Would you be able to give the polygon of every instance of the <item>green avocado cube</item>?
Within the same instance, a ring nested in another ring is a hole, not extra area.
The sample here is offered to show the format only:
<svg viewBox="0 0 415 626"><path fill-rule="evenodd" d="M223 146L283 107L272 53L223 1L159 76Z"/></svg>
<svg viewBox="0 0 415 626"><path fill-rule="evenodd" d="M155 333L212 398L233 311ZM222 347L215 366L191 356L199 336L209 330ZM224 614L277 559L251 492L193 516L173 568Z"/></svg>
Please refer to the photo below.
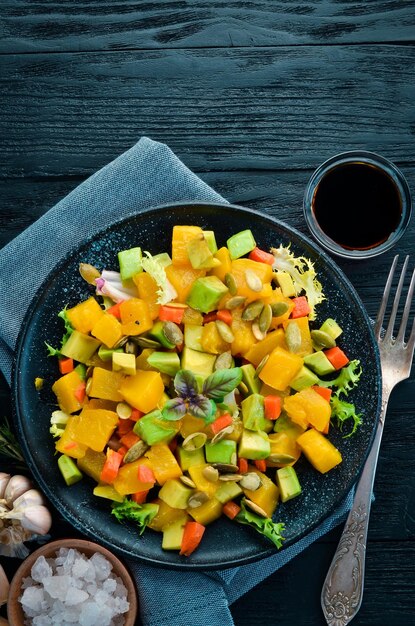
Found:
<svg viewBox="0 0 415 626"><path fill-rule="evenodd" d="M163 528L162 535L162 549L167 550L180 550L181 548L185 525L189 518L190 517L186 515L182 515L184 516L174 521Z"/></svg>
<svg viewBox="0 0 415 626"><path fill-rule="evenodd" d="M283 503L301 494L301 487L294 467L290 466L285 466L287 467L279 468L276 472L276 481L279 488L281 500Z"/></svg>
<svg viewBox="0 0 415 626"><path fill-rule="evenodd" d="M174 422L164 420L160 409L156 409L145 415L137 421L133 429L134 433L138 435L142 439L150 446L163 443L169 443L177 433L179 429L174 426Z"/></svg>
<svg viewBox="0 0 415 626"><path fill-rule="evenodd" d="M172 260L169 254L165 252L164 252L153 256L153 260L160 264L163 268L168 266L172 264Z"/></svg>
<svg viewBox="0 0 415 626"><path fill-rule="evenodd" d="M230 481L228 482L222 482L218 488L215 493L215 498L223 504L239 496L243 493L242 489L237 482Z"/></svg>
<svg viewBox="0 0 415 626"><path fill-rule="evenodd" d="M197 237L189 241L187 245L187 252L191 264L194 269L211 269L216 266L220 265L220 261L214 257L207 243L202 234L201 238Z"/></svg>
<svg viewBox="0 0 415 626"><path fill-rule="evenodd" d="M204 351L201 342L203 331L203 326L194 324L184 324L184 345L191 349L197 351L202 352Z"/></svg>
<svg viewBox="0 0 415 626"><path fill-rule="evenodd" d="M317 375L322 376L329 374L335 371L334 367L326 356L323 351L318 351L304 357L304 361L305 365L315 372Z"/></svg>
<svg viewBox="0 0 415 626"><path fill-rule="evenodd" d="M216 309L221 299L228 291L228 289L222 281L216 276L208 276L195 279L188 296L186 302L189 306L203 313L208 313Z"/></svg>
<svg viewBox="0 0 415 626"><path fill-rule="evenodd" d="M249 394L259 393L261 388L262 384L259 378L254 367L251 363L247 363L241 366L242 377L242 381L246 386L248 390Z"/></svg>
<svg viewBox="0 0 415 626"><path fill-rule="evenodd" d="M96 351L100 345L99 341L92 337L76 330L74 330L69 337L60 351L63 356L74 359L76 361L87 364L89 360Z"/></svg>
<svg viewBox="0 0 415 626"><path fill-rule="evenodd" d="M181 368L192 371L197 376L205 378L210 375L213 371L214 364L216 359L216 355L212 355L205 352L199 352L190 348L185 345L181 354Z"/></svg>
<svg viewBox="0 0 415 626"><path fill-rule="evenodd" d="M115 351L114 351L112 355L112 370L115 371L120 372L126 375L135 375L136 371L136 364L135 355L133 354Z"/></svg>
<svg viewBox="0 0 415 626"><path fill-rule="evenodd" d="M67 486L70 486L81 480L83 476L82 475L72 458L68 457L69 456L62 454L58 459L58 466Z"/></svg>
<svg viewBox="0 0 415 626"><path fill-rule="evenodd" d="M304 364L296 376L289 383L290 387L296 391L300 391L308 387L318 384L319 380L317 376L309 369Z"/></svg>
<svg viewBox="0 0 415 626"><path fill-rule="evenodd" d="M267 458L270 455L271 447L269 439L266 433L262 431L252 431L245 429L243 429L241 437L239 441L238 456L244 458L252 460L259 460Z"/></svg>
<svg viewBox="0 0 415 626"><path fill-rule="evenodd" d="M216 443L206 442L205 447L206 463L216 463L235 464L236 454L236 441L228 439L223 439Z"/></svg>
<svg viewBox="0 0 415 626"><path fill-rule="evenodd" d="M177 448L177 453L178 461L182 471L187 471L190 467L204 465L205 461L204 449L200 448L193 450L186 450L180 444Z"/></svg>
<svg viewBox="0 0 415 626"><path fill-rule="evenodd" d="M151 366L159 371L159 372L167 374L173 378L180 368L180 360L179 355L175 352L169 352L153 351L147 358L147 363Z"/></svg>
<svg viewBox="0 0 415 626"><path fill-rule="evenodd" d="M181 509L186 509L188 505L188 499L194 490L186 485L178 479L168 479L161 488L159 492L158 497L172 508Z"/></svg>
<svg viewBox="0 0 415 626"><path fill-rule="evenodd" d="M320 330L327 333L328 334L335 340L341 335L343 331L342 329L334 319L328 317L322 325L321 324Z"/></svg>
<svg viewBox="0 0 415 626"><path fill-rule="evenodd" d="M294 297L297 295L292 278L288 272L282 271L274 272L274 276L282 292L283 296L290 298L290 297Z"/></svg>
<svg viewBox="0 0 415 626"><path fill-rule="evenodd" d="M114 352L122 353L123 352L123 348L116 348L118 349L108 348L103 344L99 347L98 352L98 357L104 362L112 360L112 356Z"/></svg>
<svg viewBox="0 0 415 626"><path fill-rule="evenodd" d="M264 403L264 398L261 394L255 393L245 398L241 403L243 426L248 430L257 431L262 430L260 431L270 432L273 427L273 422L270 420L265 418Z"/></svg>
<svg viewBox="0 0 415 626"><path fill-rule="evenodd" d="M215 236L214 231L210 230L203 230L203 235L205 239L212 254L216 253L218 249Z"/></svg>
<svg viewBox="0 0 415 626"><path fill-rule="evenodd" d="M136 247L118 252L118 259L120 271L121 279L123 281L127 281L133 277L136 274L142 271L142 252L140 247Z"/></svg>
<svg viewBox="0 0 415 626"><path fill-rule="evenodd" d="M148 336L152 339L159 342L162 346L168 349L172 349L175 348L175 344L174 344L168 340L164 332L164 321L158 320L153 326L149 332L148 331Z"/></svg>
<svg viewBox="0 0 415 626"><path fill-rule="evenodd" d="M246 229L237 233L230 237L227 241L227 245L231 259L233 260L241 257L247 254L253 250L256 246L256 242L250 229Z"/></svg>

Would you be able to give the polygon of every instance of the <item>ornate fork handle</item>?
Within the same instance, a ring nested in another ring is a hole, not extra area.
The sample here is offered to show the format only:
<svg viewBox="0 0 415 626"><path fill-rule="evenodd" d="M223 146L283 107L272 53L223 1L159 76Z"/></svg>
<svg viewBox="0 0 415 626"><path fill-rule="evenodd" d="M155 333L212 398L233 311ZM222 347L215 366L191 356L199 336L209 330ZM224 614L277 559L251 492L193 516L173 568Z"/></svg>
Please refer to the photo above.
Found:
<svg viewBox="0 0 415 626"><path fill-rule="evenodd" d="M340 541L324 582L321 598L321 604L328 626L345 626L353 619L360 607L363 595L366 546L368 527L373 486L387 405L389 400L390 390L383 389L383 395L381 412L372 447L366 462L356 489L353 506L348 516Z"/></svg>

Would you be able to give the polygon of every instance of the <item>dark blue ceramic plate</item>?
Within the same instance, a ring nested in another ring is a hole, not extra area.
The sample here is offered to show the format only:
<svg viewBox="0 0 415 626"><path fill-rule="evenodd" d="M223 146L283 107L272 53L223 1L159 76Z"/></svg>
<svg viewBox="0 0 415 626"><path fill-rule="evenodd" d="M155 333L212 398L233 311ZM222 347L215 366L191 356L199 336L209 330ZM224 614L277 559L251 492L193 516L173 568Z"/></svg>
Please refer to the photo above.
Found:
<svg viewBox="0 0 415 626"><path fill-rule="evenodd" d="M13 380L15 414L20 441L28 464L39 484L61 515L80 532L123 554L162 566L181 568L224 568L257 560L275 553L273 545L253 530L224 518L209 526L199 549L189 558L181 558L177 553L161 551L161 534L149 530L140 538L133 525L121 525L109 514L109 503L92 495L93 483L87 477L72 487L66 487L57 467L53 441L49 431L50 414L56 407L51 385L58 376L56 360L46 357L45 341L57 346L64 329L56 314L66 305L72 306L90 295L89 286L79 277L78 266L80 262L88 262L100 268L117 269L117 251L138 245L154 254L171 249L172 226L176 224L195 224L215 231L219 245L224 245L228 236L250 227L258 244L263 249L291 242L293 253L313 259L327 299L318 307L318 320L333 316L344 330L343 343L350 358L360 359L364 372L359 386L349 394L348 400L354 403L363 416L363 425L354 437L345 440L333 427L330 438L343 454L343 462L328 474L321 475L302 459L296 466L303 489L302 495L278 507L274 520L286 523L284 548L295 542L322 522L349 492L364 464L371 442L380 407L380 367L377 349L370 322L354 289L331 259L306 238L286 225L272 218L248 209L229 205L194 204L171 205L141 212L109 227L80 246L54 268L39 290L30 307L18 341ZM46 380L41 392L35 391L34 380L38 375Z"/></svg>

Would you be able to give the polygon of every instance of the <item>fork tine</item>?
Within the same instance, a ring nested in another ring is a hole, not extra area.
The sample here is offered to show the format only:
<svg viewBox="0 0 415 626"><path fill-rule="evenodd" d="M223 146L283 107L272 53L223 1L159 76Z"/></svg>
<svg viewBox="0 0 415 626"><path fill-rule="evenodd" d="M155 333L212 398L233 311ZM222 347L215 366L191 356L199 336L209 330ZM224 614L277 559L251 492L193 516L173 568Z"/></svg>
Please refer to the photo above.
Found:
<svg viewBox="0 0 415 626"><path fill-rule="evenodd" d="M393 260L385 287L375 325L374 330L375 336L378 342L381 337L381 331L385 313L387 304L389 298L393 277L396 267L398 261L399 255L396 255Z"/></svg>
<svg viewBox="0 0 415 626"><path fill-rule="evenodd" d="M406 271L409 259L409 255L405 259L402 269L394 299L391 313L388 325L385 333L384 340L389 342L392 338L394 329L395 320L401 295Z"/></svg>
<svg viewBox="0 0 415 626"><path fill-rule="evenodd" d="M415 270L414 268L412 275L411 281L409 286L406 300L402 318L401 324L397 338L397 341L401 341L404 342L407 323L411 308L412 302L415 286ZM411 335L414 330L414 324L411 333Z"/></svg>

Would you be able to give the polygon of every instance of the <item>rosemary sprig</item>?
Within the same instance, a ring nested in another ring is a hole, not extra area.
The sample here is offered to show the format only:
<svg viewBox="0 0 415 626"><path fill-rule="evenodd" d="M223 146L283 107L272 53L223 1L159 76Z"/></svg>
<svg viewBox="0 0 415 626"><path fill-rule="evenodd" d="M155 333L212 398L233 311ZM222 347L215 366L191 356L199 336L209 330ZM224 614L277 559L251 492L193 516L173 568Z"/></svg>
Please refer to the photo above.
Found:
<svg viewBox="0 0 415 626"><path fill-rule="evenodd" d="M8 419L4 415L1 422L4 422L0 424L0 452L3 456L11 458L14 460L24 464L24 458L19 445L16 439L14 434L11 429Z"/></svg>

